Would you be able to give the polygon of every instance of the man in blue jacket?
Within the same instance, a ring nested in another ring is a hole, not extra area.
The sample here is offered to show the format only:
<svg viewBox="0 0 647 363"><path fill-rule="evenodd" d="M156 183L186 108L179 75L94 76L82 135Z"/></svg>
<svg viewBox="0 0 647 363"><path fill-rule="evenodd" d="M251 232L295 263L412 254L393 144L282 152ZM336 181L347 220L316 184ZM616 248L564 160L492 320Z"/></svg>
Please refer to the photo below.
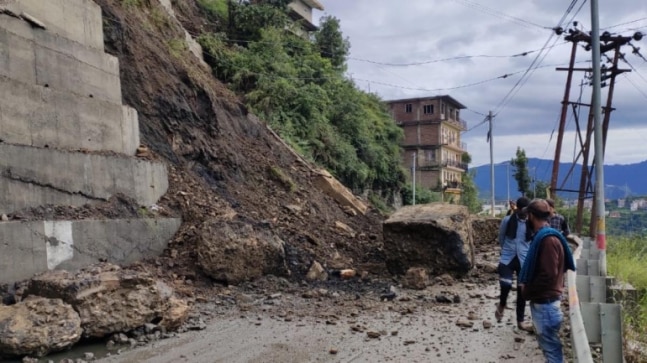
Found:
<svg viewBox="0 0 647 363"><path fill-rule="evenodd" d="M498 322L502 320L507 301L508 296L512 288L513 276L515 272L518 276L527 254L530 242L530 230L526 227L527 217L524 208L529 205L529 200L523 196L516 200L516 209L514 213L504 218L500 226L499 235L498 239L501 247L501 253L498 268L500 287L501 288L499 303L496 309L495 316ZM525 322L525 300L517 293L516 310L516 319L518 328L526 331L532 331L533 329L531 324Z"/></svg>
<svg viewBox="0 0 647 363"><path fill-rule="evenodd" d="M530 309L539 344L548 363L564 363L563 346L559 334L564 315L561 310L561 298L564 287L564 276L567 270L575 270L575 263L567 242L562 233L550 227L551 208L545 200L535 199L526 208L526 213L531 226L535 233L520 274L518 280L520 293L523 298L530 301Z"/></svg>

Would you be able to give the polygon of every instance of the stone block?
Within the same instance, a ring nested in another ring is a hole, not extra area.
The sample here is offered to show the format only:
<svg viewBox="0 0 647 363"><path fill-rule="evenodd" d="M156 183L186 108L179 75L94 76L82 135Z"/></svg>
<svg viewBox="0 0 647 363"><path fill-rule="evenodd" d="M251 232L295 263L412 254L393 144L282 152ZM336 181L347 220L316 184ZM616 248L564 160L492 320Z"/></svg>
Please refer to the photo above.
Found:
<svg viewBox="0 0 647 363"><path fill-rule="evenodd" d="M393 274L403 275L410 267L418 267L425 268L432 275L438 275L448 273L458 276L466 275L473 267L474 261L474 250L471 219L467 207L463 206L440 203L428 204L404 207L398 210L387 220L383 223L384 245L384 251L388 268Z"/></svg>
<svg viewBox="0 0 647 363"><path fill-rule="evenodd" d="M314 182L316 186L326 194L330 196L341 205L344 207L349 207L353 209L357 212L363 214L367 213L368 207L363 202L353 195L351 191L342 184L329 173L325 170L321 169L317 171Z"/></svg>

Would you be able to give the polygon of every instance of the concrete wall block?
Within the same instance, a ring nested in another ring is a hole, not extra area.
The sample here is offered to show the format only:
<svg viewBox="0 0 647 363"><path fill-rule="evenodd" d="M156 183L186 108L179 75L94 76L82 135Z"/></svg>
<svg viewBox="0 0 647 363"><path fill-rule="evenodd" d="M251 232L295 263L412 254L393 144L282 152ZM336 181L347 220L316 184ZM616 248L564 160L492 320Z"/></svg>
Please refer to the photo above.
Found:
<svg viewBox="0 0 647 363"><path fill-rule="evenodd" d="M86 97L90 96L115 103L121 104L122 99L118 65L118 61L113 57L104 53L100 50L86 47L63 38L44 32L38 32L35 38L24 37L13 32L2 23L0 29L0 74L13 79L29 84L46 85L51 88L70 92ZM11 22L19 20L5 16Z"/></svg>
<svg viewBox="0 0 647 363"><path fill-rule="evenodd" d="M38 236L44 235L44 226L42 222L38 223L5 222L0 224L0 245L2 249L2 253L0 253L0 283L6 283L21 280L43 270L47 265L47 255L46 246L43 239Z"/></svg>
<svg viewBox="0 0 647 363"><path fill-rule="evenodd" d="M168 188L167 172L165 164L133 158L36 148L17 145L0 144L0 180L7 187L0 189L1 212L6 213L27 207L33 207L44 204L82 205L95 200L106 200L119 192L134 199L138 204L148 206L155 204Z"/></svg>
<svg viewBox="0 0 647 363"><path fill-rule="evenodd" d="M138 119L138 114L136 110L127 106L122 106L122 121L121 125L122 133L122 149L124 154L130 155L134 155L140 144L140 139Z"/></svg>
<svg viewBox="0 0 647 363"><path fill-rule="evenodd" d="M103 35L101 11L100 7L91 0L16 0L13 2L9 2L7 7L15 13L19 14L23 12L27 13L45 24L48 32L56 34L87 46L103 50Z"/></svg>
<svg viewBox="0 0 647 363"><path fill-rule="evenodd" d="M0 244L3 252L0 256L0 283L8 283L29 278L36 274L53 269L62 269L75 270L105 259L109 262L119 264L128 264L142 259L160 255L181 225L181 219L166 218L146 219L92 220L14 222L0 222Z"/></svg>
<svg viewBox="0 0 647 363"><path fill-rule="evenodd" d="M52 148L71 149L104 150L133 155L139 139L139 133L134 131L133 116L124 113L122 105L54 90L50 88L26 84L0 75L0 139L10 143ZM123 129L124 122L130 125L128 130ZM128 142L125 149L124 138ZM129 117L128 121L123 120L125 116Z"/></svg>
<svg viewBox="0 0 647 363"><path fill-rule="evenodd" d="M35 56L32 44L29 40L17 36L0 28L0 75L8 77L14 77L22 79L27 83L35 83L36 79L35 74Z"/></svg>
<svg viewBox="0 0 647 363"><path fill-rule="evenodd" d="M80 206L92 201L80 195L63 192L33 184L12 180L6 177L0 176L0 213L8 214L15 211L47 204L58 205L73 205Z"/></svg>
<svg viewBox="0 0 647 363"><path fill-rule="evenodd" d="M111 74L84 62L77 60L74 56L61 53L53 49L36 45L34 50L35 54L36 84L43 85L47 85L51 88L65 91L77 94L81 96L96 98L116 103L121 105L122 100L120 79L118 74Z"/></svg>

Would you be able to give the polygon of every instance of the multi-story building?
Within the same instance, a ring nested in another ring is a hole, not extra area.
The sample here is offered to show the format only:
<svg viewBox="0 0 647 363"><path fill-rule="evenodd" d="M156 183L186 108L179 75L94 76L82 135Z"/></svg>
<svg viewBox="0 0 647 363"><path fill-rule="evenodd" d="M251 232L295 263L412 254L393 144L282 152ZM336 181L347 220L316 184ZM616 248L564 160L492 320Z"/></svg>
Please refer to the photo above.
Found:
<svg viewBox="0 0 647 363"><path fill-rule="evenodd" d="M288 6L290 9L290 15L296 22L300 23L305 31L315 31L319 28L315 25L314 26L312 13L314 8L318 10L323 11L324 9L323 5L317 0L293 0Z"/></svg>
<svg viewBox="0 0 647 363"><path fill-rule="evenodd" d="M460 110L467 108L449 95L393 100L387 102L394 120L404 131L404 139L401 146L404 150L403 157L403 164L409 171L415 168L416 184L425 188L444 191L447 196L458 201L462 192L462 174L466 172L468 166L462 162L462 156L466 151L466 145L461 142L461 132L466 130L466 123L460 119Z"/></svg>
<svg viewBox="0 0 647 363"><path fill-rule="evenodd" d="M294 32L299 36L308 37L309 32L318 30L318 28L313 22L313 8L322 11L324 10L323 5L317 0L294 0L288 4L289 14L292 19L299 26L295 27L289 27L290 30ZM262 3L267 0L251 0L252 4Z"/></svg>

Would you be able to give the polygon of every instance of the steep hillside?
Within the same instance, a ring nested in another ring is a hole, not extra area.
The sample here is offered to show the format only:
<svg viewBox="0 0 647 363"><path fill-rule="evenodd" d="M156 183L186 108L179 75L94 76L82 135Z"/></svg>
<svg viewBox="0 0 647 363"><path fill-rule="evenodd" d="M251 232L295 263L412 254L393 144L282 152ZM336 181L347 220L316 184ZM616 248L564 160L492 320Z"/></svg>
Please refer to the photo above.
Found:
<svg viewBox="0 0 647 363"><path fill-rule="evenodd" d="M235 222L245 222L257 228L270 230L285 241L289 267L294 277L303 276L314 259L330 266L371 269L377 263L377 272L383 265L381 250L381 215L371 209L365 216L345 212L335 201L313 186L313 168L298 157L265 126L264 122L249 113L233 93L212 77L210 68L193 56L183 44L184 32L157 1L95 0L103 9L106 51L119 58L124 102L138 110L142 142L155 154L170 164L170 188L161 206L180 212L184 221L180 232L168 251L167 261L178 255L181 259L174 258L170 264L177 275L196 275L194 245L204 223L214 218ZM176 11L185 24L191 24L190 33L208 24L195 2L188 0ZM336 227L336 221L348 225L356 234Z"/></svg>

